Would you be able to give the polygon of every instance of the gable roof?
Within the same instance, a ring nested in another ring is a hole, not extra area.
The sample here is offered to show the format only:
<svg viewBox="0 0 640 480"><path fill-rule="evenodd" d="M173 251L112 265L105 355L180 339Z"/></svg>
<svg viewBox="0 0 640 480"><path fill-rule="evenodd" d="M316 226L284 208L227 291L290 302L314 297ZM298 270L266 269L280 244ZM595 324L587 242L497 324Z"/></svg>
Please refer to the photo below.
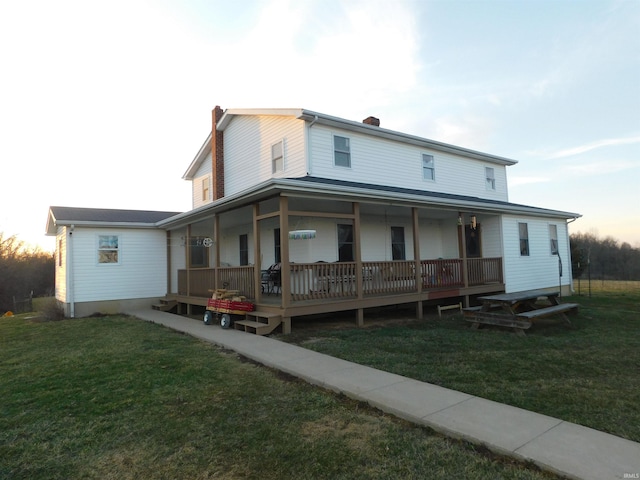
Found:
<svg viewBox="0 0 640 480"><path fill-rule="evenodd" d="M137 210L86 208L55 206L50 206L49 211L46 229L46 235L55 235L57 226L68 226L75 225L80 226L146 228L154 228L158 222L179 214L180 212Z"/></svg>
<svg viewBox="0 0 640 480"><path fill-rule="evenodd" d="M215 127L219 131L224 131L231 122L235 116L290 116L314 124L318 124L373 136L412 145L431 150L459 155L469 158L505 166L516 165L517 161L503 157L485 153L454 145L436 141L421 137L341 118L300 108L279 109L226 109ZM186 180L192 180L195 174L211 151L211 134L209 134L184 174L182 178Z"/></svg>

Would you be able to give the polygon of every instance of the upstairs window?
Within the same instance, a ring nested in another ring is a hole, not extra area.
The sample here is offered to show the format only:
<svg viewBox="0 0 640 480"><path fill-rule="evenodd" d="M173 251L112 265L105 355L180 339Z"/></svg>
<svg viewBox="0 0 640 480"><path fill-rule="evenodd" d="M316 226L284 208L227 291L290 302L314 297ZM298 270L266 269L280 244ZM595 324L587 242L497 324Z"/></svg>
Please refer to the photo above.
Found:
<svg viewBox="0 0 640 480"><path fill-rule="evenodd" d="M433 181L435 181L435 171L434 156L427 154L423 154L422 159L423 179Z"/></svg>
<svg viewBox="0 0 640 480"><path fill-rule="evenodd" d="M485 167L486 189L488 190L495 191L496 189L496 185L494 168L489 167Z"/></svg>
<svg viewBox="0 0 640 480"><path fill-rule="evenodd" d="M392 257L393 260L406 260L405 239L404 231L404 227L391 227L391 235Z"/></svg>
<svg viewBox="0 0 640 480"><path fill-rule="evenodd" d="M284 171L284 157L283 140L277 143L272 145L271 149L272 169L272 173L280 172Z"/></svg>
<svg viewBox="0 0 640 480"><path fill-rule="evenodd" d="M519 232L520 254L522 256L530 256L529 247L528 227L527 223L518 223Z"/></svg>
<svg viewBox="0 0 640 480"><path fill-rule="evenodd" d="M558 242L557 225L549 225L550 250L551 254L554 255L558 255L559 251L558 246Z"/></svg>
<svg viewBox="0 0 640 480"><path fill-rule="evenodd" d="M210 179L207 175L207 177L203 178L201 183L202 197L202 201L207 202L210 198Z"/></svg>
<svg viewBox="0 0 640 480"><path fill-rule="evenodd" d="M350 142L349 138L338 136L334 136L334 165L337 166L351 168L350 147Z"/></svg>
<svg viewBox="0 0 640 480"><path fill-rule="evenodd" d="M98 235L98 264L119 264L119 235Z"/></svg>

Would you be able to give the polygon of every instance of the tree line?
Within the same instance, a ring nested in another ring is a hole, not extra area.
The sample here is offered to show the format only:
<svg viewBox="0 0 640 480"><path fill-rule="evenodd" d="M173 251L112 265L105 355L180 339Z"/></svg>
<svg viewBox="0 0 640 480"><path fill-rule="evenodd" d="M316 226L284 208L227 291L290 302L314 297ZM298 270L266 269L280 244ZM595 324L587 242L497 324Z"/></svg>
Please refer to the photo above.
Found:
<svg viewBox="0 0 640 480"><path fill-rule="evenodd" d="M586 278L589 274L592 279L605 280L640 280L640 248L631 246L628 242L619 243L616 239L608 236L602 240L592 233L576 233L570 235L570 240L572 263L573 278Z"/></svg>
<svg viewBox="0 0 640 480"><path fill-rule="evenodd" d="M7 311L13 311L15 307L14 299L20 301L31 296L35 297L44 296L53 296L55 289L55 258L53 253L43 251L38 247L30 247L26 245L15 236L7 237L0 231L0 315Z"/></svg>

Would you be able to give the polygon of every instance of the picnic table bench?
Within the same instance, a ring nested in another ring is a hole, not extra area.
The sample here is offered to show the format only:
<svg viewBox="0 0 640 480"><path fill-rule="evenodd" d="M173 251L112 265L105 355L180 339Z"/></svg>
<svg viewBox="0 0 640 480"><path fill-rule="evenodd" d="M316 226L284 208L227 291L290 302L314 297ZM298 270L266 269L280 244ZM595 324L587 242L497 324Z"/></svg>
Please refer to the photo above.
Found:
<svg viewBox="0 0 640 480"><path fill-rule="evenodd" d="M482 305L464 309L465 320L472 322L472 328L477 329L483 324L511 327L519 334L524 334L524 330L528 329L536 319L556 315L560 316L571 326L571 322L565 313L576 313L580 305L573 303L562 303L558 301L559 292L550 292L542 290L530 290L528 291L516 292L479 297ZM547 299L548 306L538 303L541 298Z"/></svg>

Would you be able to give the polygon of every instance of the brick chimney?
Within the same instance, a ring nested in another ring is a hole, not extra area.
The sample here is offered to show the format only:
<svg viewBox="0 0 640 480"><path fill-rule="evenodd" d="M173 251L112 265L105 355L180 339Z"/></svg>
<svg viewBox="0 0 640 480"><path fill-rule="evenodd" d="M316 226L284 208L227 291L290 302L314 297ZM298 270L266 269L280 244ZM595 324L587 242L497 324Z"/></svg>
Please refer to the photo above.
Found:
<svg viewBox="0 0 640 480"><path fill-rule="evenodd" d="M363 120L364 125L365 124L366 124L378 127L380 126L380 121L378 118L371 116L370 116Z"/></svg>
<svg viewBox="0 0 640 480"><path fill-rule="evenodd" d="M213 193L213 197L214 201L223 197L224 197L224 155L223 132L217 131L217 124L224 112L220 106L216 106L212 112L212 128L211 141L212 163Z"/></svg>

